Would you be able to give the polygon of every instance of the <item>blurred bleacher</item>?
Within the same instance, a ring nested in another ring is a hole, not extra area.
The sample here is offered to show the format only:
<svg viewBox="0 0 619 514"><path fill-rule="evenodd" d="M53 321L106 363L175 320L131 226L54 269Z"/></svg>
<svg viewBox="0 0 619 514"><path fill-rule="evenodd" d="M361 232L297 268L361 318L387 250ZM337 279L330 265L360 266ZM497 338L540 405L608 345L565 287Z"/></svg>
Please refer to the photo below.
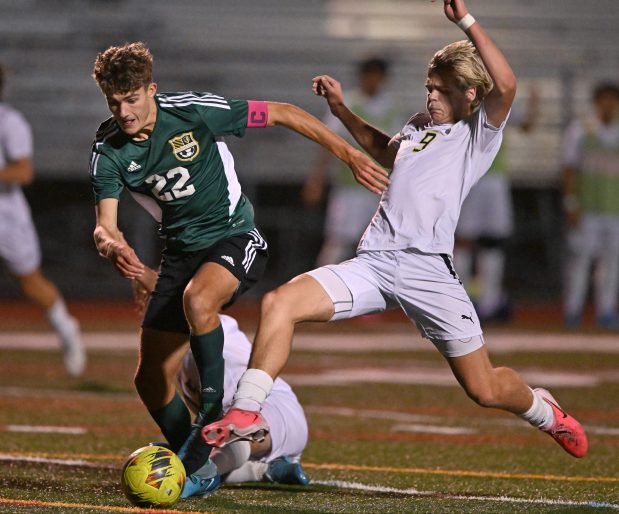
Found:
<svg viewBox="0 0 619 514"><path fill-rule="evenodd" d="M161 91L206 90L234 98L266 99L296 103L319 117L326 111L323 101L311 95L311 78L320 73L331 73L347 85L354 84L355 61L370 52L387 55L393 63L390 87L402 108L402 120L424 107L425 66L436 49L463 36L442 14L441 3L427 0L237 0L233 1L91 0L0 0L0 60L8 69L6 99L24 113L34 126L38 181L27 190L41 236L45 258L44 267L70 298L110 298L129 294L125 283L95 253L91 236L94 219L87 169L91 141L98 124L109 115L105 103L90 76L94 55L109 45L143 39L155 54L155 75ZM510 133L510 153L518 229L511 245L508 278L517 297L556 300L559 291L561 234L557 192L560 131L571 117L587 112L590 88L598 80L619 79L619 0L498 0L468 0L468 6L506 53L517 73L521 93L533 85L541 95L540 121L532 138ZM310 267L320 242L322 211L304 211L298 197L299 188L316 155L315 145L281 128L249 132L243 140L230 141L242 185L255 203L259 222L270 238L273 257L264 289ZM122 217L127 236L149 259L157 253L150 221L134 205L125 205ZM17 290L0 274L0 296L13 297Z"/></svg>

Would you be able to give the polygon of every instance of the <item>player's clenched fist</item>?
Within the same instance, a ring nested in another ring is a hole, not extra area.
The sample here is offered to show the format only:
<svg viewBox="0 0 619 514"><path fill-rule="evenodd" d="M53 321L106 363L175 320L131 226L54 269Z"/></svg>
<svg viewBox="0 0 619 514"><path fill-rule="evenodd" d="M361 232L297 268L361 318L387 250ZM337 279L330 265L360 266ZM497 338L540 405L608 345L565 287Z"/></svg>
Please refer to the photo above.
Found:
<svg viewBox="0 0 619 514"><path fill-rule="evenodd" d="M332 112L335 113L339 107L341 107L344 103L344 98L340 82L327 75L321 75L313 78L313 86L312 88L315 95L322 96L326 99Z"/></svg>

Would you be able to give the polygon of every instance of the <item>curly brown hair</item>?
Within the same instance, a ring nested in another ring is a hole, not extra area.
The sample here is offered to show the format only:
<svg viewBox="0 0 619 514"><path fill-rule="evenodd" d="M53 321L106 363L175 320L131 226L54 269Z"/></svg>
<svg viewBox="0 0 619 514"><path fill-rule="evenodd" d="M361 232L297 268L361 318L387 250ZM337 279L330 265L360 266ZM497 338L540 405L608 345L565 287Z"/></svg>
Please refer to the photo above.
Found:
<svg viewBox="0 0 619 514"><path fill-rule="evenodd" d="M143 42L133 42L118 47L113 46L98 54L95 60L92 76L106 97L119 93L126 93L149 85L152 81L153 56Z"/></svg>

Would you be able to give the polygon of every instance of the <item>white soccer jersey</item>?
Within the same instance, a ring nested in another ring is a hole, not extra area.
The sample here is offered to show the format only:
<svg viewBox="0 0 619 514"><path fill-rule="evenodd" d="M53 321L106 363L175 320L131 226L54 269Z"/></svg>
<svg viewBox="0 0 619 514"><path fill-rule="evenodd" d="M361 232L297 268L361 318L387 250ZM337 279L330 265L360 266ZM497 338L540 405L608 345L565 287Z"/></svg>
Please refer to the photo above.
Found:
<svg viewBox="0 0 619 514"><path fill-rule="evenodd" d="M30 209L20 185L0 181L0 259L12 274L19 276L29 274L40 266L40 251L38 237L32 221ZM0 103L0 170L8 164L17 160L32 157L33 147L31 130L29 124L21 114L4 103Z"/></svg>
<svg viewBox="0 0 619 514"><path fill-rule="evenodd" d="M436 125L432 123L426 128L418 129L410 125L405 126L398 137L400 145L387 189L383 194L377 211L360 242L359 251L390 250L413 248L426 253L442 253L453 254L454 234L462 204L471 188L489 168L500 147L505 120L498 128L489 125L482 102L481 108L469 117L454 124Z"/></svg>
<svg viewBox="0 0 619 514"><path fill-rule="evenodd" d="M20 159L32 157L33 151L32 133L29 125L23 116L17 111L6 104L0 102L0 169L4 168L7 164ZM4 183L0 181L0 193L11 192L22 189L17 185ZM0 201L4 201L6 197L0 196Z"/></svg>

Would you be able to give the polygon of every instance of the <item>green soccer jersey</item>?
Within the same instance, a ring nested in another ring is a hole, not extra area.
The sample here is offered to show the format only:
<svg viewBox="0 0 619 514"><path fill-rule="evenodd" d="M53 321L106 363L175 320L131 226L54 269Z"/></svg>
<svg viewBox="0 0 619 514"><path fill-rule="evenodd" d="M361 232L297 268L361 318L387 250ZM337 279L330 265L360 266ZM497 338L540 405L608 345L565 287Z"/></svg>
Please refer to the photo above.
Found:
<svg viewBox="0 0 619 514"><path fill-rule="evenodd" d="M228 99L208 93L187 92L156 94L157 114L155 128L147 140L135 141L121 130L114 119L110 118L99 127L93 147L90 165L90 174L96 202L106 198L119 198L121 191L126 187L141 205L161 223L160 232L165 239L167 248L173 251L196 251L210 246L223 238L246 232L254 228L253 206L241 191L231 154L221 136L231 135L243 137L248 124L248 102Z"/></svg>

